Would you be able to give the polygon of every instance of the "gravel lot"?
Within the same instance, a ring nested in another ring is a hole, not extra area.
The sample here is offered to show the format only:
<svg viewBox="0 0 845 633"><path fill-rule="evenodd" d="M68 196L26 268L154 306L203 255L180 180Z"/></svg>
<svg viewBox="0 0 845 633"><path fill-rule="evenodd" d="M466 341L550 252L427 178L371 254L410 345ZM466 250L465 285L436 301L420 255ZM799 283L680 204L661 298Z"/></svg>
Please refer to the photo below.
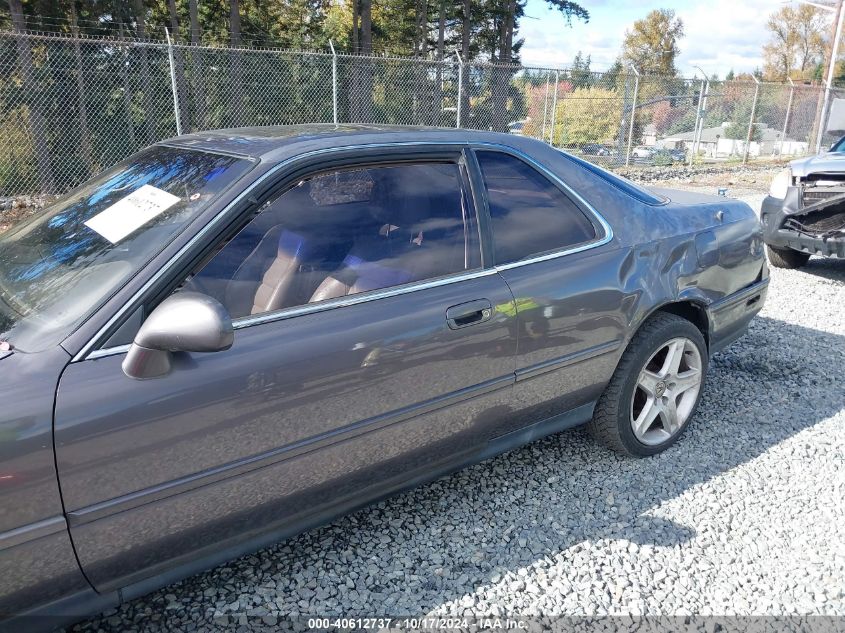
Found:
<svg viewBox="0 0 845 633"><path fill-rule="evenodd" d="M768 302L746 337L715 357L696 420L683 439L664 454L645 460L623 459L593 443L581 429L563 433L486 462L260 552L176 584L79 625L72 630L211 630L261 619L270 625L296 614L353 616L411 614L523 615L646 614L816 614L845 615L845 393L841 380L845 363L845 262L814 260L801 272L773 270Z"/></svg>

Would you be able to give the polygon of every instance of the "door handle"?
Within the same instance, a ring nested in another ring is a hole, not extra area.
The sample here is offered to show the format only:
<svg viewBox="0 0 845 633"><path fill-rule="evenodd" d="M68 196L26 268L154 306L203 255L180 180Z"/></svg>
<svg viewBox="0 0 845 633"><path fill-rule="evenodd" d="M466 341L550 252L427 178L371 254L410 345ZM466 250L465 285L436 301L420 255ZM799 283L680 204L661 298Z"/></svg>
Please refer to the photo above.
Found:
<svg viewBox="0 0 845 633"><path fill-rule="evenodd" d="M483 299L476 300L456 305L451 307L446 310L446 320L449 328L455 330L482 323L488 321L492 316L492 306L489 300Z"/></svg>

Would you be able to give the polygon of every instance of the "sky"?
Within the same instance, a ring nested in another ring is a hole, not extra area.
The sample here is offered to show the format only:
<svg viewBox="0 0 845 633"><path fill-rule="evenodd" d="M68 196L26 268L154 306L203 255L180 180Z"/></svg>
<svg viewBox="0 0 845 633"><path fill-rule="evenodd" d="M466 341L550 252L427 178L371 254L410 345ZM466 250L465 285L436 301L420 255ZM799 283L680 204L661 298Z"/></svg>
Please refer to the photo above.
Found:
<svg viewBox="0 0 845 633"><path fill-rule="evenodd" d="M722 78L731 68L736 72L751 71L763 65L761 50L768 37L765 25L768 15L785 6L783 0L578 0L592 14L587 24L574 20L571 28L567 26L565 17L559 12L548 8L547 0L528 0L525 18L521 21L519 33L525 40L521 55L523 64L557 67L568 67L578 51L591 55L591 70L605 70L612 64L620 51L626 28L655 8L673 8L684 23L685 37L679 42L680 54L675 64L683 76L692 76L697 72L693 65L698 65L709 75L716 73Z"/></svg>

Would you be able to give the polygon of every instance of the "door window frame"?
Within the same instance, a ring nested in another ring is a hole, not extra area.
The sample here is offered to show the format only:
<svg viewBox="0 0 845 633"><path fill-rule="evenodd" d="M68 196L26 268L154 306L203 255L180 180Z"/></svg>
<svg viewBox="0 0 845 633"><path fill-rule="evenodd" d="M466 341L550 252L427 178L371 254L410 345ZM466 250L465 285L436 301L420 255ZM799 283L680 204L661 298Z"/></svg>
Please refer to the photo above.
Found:
<svg viewBox="0 0 845 633"><path fill-rule="evenodd" d="M449 156L463 160L466 169L467 191L476 214L481 252L481 268L474 272L458 273L459 277L444 277L442 283L453 283L564 256L602 246L612 241L614 236L612 228L602 215L562 179L522 151L501 143L457 142L396 141L325 148L294 155L273 165L243 189L203 226L188 228L196 231L166 264L152 271L149 266L141 272L148 277L130 299L108 318L96 313L101 324L72 357L73 362L125 353L130 345L103 347L109 339L141 306L153 306L167 296L188 273L198 265L211 247L204 240L210 235L214 235L213 244L233 237L249 220L257 202L265 200L283 187L316 171L358 163L388 163ZM556 185L597 222L603 232L596 240L570 248L544 253L531 258L504 264L495 264L488 202L481 172L474 151L498 151L522 160ZM426 281L401 289L401 293L419 291ZM317 305L324 309L339 307L327 301ZM368 295L368 301L377 298Z"/></svg>
<svg viewBox="0 0 845 633"><path fill-rule="evenodd" d="M372 168L386 168L404 165L416 165L428 163L451 164L458 166L462 200L468 220L474 221L477 234L473 243L478 250L477 255L480 265L473 269L452 272L441 276L413 281L398 285L385 287L317 302L293 306L253 315L248 315L232 320L235 331L256 325L282 320L335 308L344 307L449 284L493 273L492 267L485 274L484 261L484 253L481 242L481 230L478 205L471 189L468 166L463 152L451 154L427 154L423 157L397 159L392 157L376 161L363 157L359 160L313 170L262 201L259 206L268 200L283 195L300 181L338 170L350 170Z"/></svg>
<svg viewBox="0 0 845 633"><path fill-rule="evenodd" d="M154 273L148 281L123 308L108 321L70 362L74 362L125 353L130 344L108 346L109 339L142 307L147 315L180 285L191 272L197 270L213 257L219 246L234 238L258 213L260 208L266 201L277 197L306 178L335 169L413 164L429 162L452 163L459 167L462 193L469 214L474 213L481 267L443 276L260 314L247 316L232 320L235 330L303 315L376 300L495 274L490 239L484 216L483 185L471 163L474 159L466 143L434 143L406 142L329 148L295 156L276 165L253 183L188 241L175 259ZM204 240L211 225L224 225L214 239Z"/></svg>
<svg viewBox="0 0 845 633"><path fill-rule="evenodd" d="M526 154L510 147L496 144L471 143L468 161L479 182L479 190L482 206L482 217L486 235L483 242L494 263L494 268L498 271L508 270L600 247L612 241L614 236L612 228L605 218L588 202L570 186L550 170ZM498 263L495 258L495 249L493 241L493 228L489 201L481 167L476 152L495 152L507 155L521 162L534 171L562 193L579 209L594 226L596 236L591 240L546 251L512 262Z"/></svg>

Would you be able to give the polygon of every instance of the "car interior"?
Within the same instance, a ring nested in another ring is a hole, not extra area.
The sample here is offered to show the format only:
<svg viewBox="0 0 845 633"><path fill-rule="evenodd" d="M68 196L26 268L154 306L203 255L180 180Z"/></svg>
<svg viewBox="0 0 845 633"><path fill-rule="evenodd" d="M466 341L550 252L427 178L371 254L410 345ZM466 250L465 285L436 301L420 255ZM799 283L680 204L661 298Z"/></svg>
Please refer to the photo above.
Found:
<svg viewBox="0 0 845 633"><path fill-rule="evenodd" d="M466 213L457 165L432 163L335 171L305 180L264 204L255 218L182 287L205 293L222 301L234 319L439 276L468 269L478 264L473 255L471 223Z"/></svg>

